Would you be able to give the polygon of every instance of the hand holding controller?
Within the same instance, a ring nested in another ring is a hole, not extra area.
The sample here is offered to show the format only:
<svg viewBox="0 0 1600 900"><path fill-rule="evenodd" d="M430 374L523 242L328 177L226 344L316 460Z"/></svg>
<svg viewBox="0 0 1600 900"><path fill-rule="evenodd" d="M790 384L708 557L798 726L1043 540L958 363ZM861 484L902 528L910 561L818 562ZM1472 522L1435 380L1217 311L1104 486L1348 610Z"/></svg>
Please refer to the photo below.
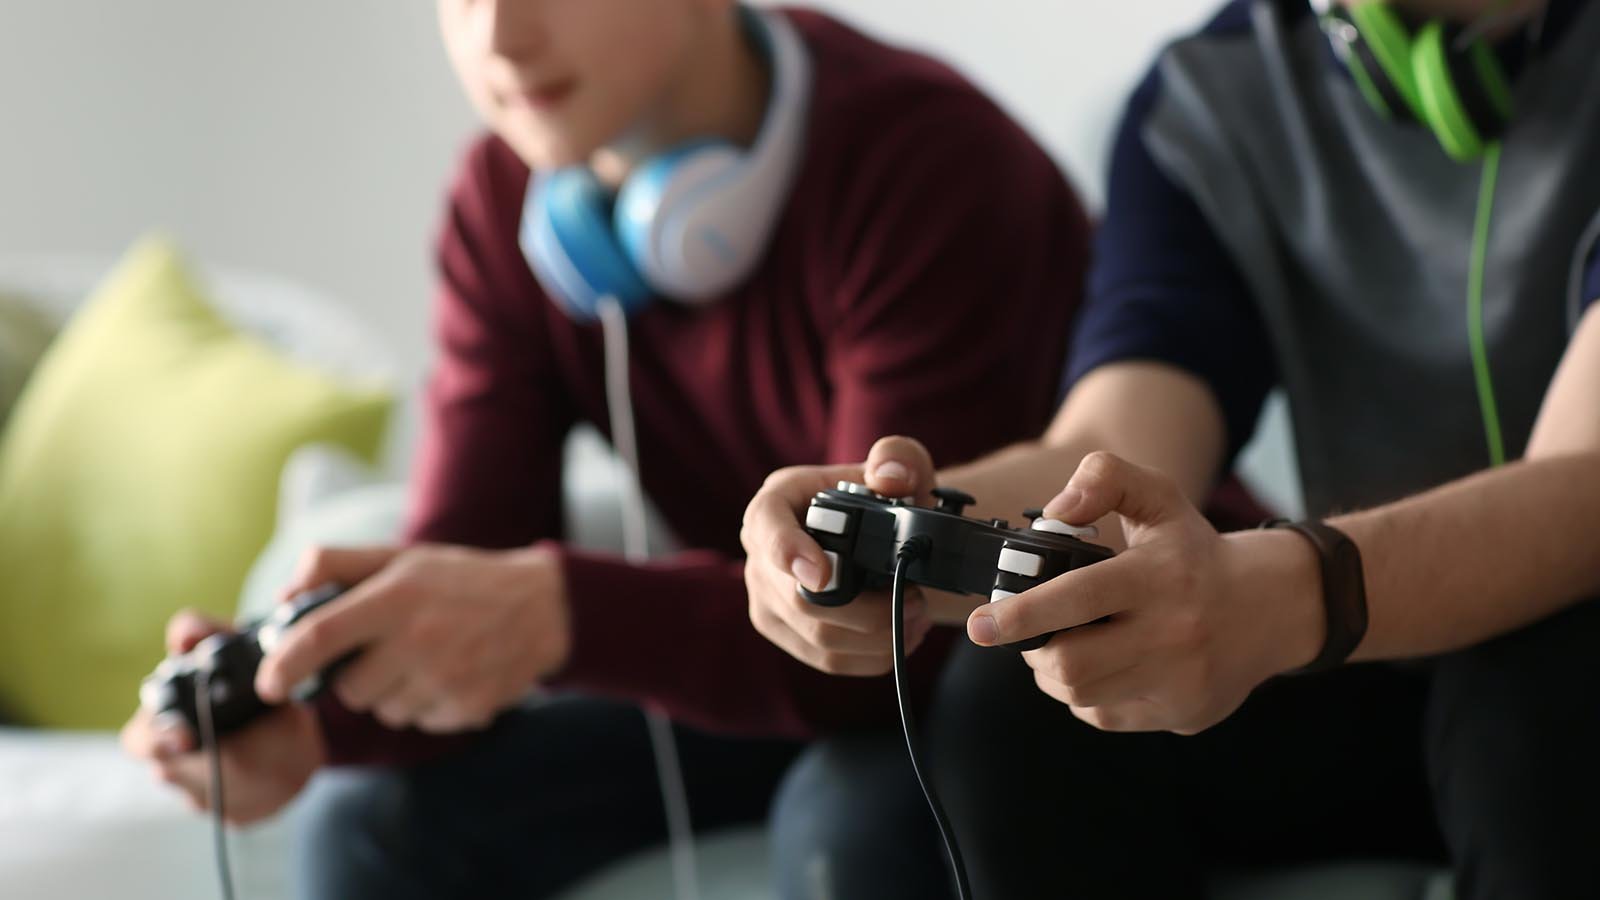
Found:
<svg viewBox="0 0 1600 900"><path fill-rule="evenodd" d="M1036 509L1026 512L1032 526L1014 530L1005 520L975 520L961 514L975 499L953 488L934 489L937 506L931 509L885 498L858 484L841 481L836 489L819 491L813 498L805 519L806 529L828 557L834 574L821 591L800 590L806 600L825 607L849 604L861 591L887 588L900 546L917 535L929 541L930 551L908 566L906 577L911 582L944 591L988 597L991 602L1013 596L1067 572L1112 557L1112 551L1080 538L1094 535L1094 528L1081 528L1043 517ZM1048 634L1005 645L1018 651L1042 647L1052 635Z"/></svg>
<svg viewBox="0 0 1600 900"><path fill-rule="evenodd" d="M263 658L279 642L286 631L314 610L341 596L342 586L327 585L299 594L277 608L272 613L235 634L214 634L194 646L189 652L164 659L140 685L140 706L156 719L175 715L192 733L199 733L198 686L203 678L206 682L214 729L219 737L249 724L272 708L257 696L254 686L255 673ZM313 698L347 660L340 660L299 691L295 699L302 700Z"/></svg>

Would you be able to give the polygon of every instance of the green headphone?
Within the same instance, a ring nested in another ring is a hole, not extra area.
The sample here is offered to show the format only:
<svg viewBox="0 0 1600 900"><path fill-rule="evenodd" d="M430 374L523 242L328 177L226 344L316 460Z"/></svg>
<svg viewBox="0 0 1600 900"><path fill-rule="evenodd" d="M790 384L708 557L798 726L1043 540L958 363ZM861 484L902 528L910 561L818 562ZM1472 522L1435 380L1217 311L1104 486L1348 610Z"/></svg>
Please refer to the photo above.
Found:
<svg viewBox="0 0 1600 900"><path fill-rule="evenodd" d="M1508 126L1512 109L1510 81L1496 54L1480 39L1473 38L1461 47L1462 25L1430 20L1413 32L1401 15L1381 0L1345 6L1326 0L1312 0L1322 27L1367 102L1386 118L1419 122L1431 130L1452 159L1463 162L1479 159Z"/></svg>
<svg viewBox="0 0 1600 900"><path fill-rule="evenodd" d="M1432 19L1413 32L1402 15L1381 0L1344 6L1331 0L1310 0L1320 25L1366 101L1385 119L1420 122L1434 134L1448 155L1459 162L1483 161L1473 233L1467 291L1467 322L1474 377L1491 465L1502 465L1506 457L1484 334L1483 305L1488 245L1500 160L1500 139L1510 124L1512 108L1510 81L1497 55L1479 37L1462 38L1471 29Z"/></svg>

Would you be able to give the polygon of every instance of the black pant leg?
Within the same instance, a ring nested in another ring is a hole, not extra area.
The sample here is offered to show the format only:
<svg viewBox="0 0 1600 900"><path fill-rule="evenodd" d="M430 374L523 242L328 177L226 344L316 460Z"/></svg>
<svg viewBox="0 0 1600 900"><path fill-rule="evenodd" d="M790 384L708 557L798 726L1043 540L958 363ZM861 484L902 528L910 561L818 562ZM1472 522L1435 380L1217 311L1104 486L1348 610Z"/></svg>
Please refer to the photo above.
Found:
<svg viewBox="0 0 1600 900"><path fill-rule="evenodd" d="M976 895L986 898L1199 898L1216 870L1352 858L1444 859L1422 765L1421 720L1427 689L1426 671L1385 666L1357 666L1326 674L1278 679L1263 686L1228 720L1200 735L1108 734L1085 725L1038 689L1017 654L963 646L952 659L927 718L937 778L963 844Z"/></svg>
<svg viewBox="0 0 1600 900"><path fill-rule="evenodd" d="M1456 862L1458 894L1462 900L1572 898L1600 898L1600 601L1592 600L1522 630L1436 660L1427 721L1428 757L1440 820Z"/></svg>
<svg viewBox="0 0 1600 900"><path fill-rule="evenodd" d="M642 713L629 705L569 697L514 710L502 716L490 730L461 753L408 770L357 769L320 773L304 802L295 836L296 895L309 899L548 897L612 862L666 839L665 815L652 750ZM764 820L775 785L799 748L791 743L727 739L678 728L675 735L696 831Z"/></svg>
<svg viewBox="0 0 1600 900"><path fill-rule="evenodd" d="M1181 898L1201 896L1201 882L1179 818L1174 750L1180 739L1168 734L1104 734L1080 722L1063 706L1039 691L1019 654L1001 649L983 649L962 644L952 656L924 719L932 770L965 856L974 895L989 900L1024 898L1072 898L1076 900L1123 900L1142 897Z"/></svg>
<svg viewBox="0 0 1600 900"><path fill-rule="evenodd" d="M1178 765L1183 817L1209 868L1243 869L1358 859L1444 863L1447 855L1433 813L1424 760L1422 721L1430 684L1426 667L1363 663L1320 674L1285 676L1262 684L1233 716L1203 733L1181 741Z"/></svg>

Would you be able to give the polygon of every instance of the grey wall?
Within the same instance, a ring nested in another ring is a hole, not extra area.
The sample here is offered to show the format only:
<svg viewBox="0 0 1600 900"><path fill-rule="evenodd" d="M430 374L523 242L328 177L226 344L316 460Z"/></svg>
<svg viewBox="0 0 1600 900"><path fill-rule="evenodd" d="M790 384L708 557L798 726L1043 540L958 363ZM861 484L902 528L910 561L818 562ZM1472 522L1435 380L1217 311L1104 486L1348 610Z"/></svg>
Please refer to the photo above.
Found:
<svg viewBox="0 0 1600 900"><path fill-rule="evenodd" d="M148 228L170 229L196 255L218 263L280 273L317 286L349 302L418 370L425 352L426 249L441 182L471 121L437 46L432 4L415 0L284 0L266 3L227 0L0 0L0 254L67 251L113 255Z"/></svg>

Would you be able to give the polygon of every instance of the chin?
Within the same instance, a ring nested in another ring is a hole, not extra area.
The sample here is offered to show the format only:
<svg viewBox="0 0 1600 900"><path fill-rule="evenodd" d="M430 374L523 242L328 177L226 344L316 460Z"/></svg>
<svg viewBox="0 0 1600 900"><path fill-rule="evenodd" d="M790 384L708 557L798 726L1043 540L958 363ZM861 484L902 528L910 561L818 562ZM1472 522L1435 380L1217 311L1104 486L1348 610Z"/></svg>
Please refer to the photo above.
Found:
<svg viewBox="0 0 1600 900"><path fill-rule="evenodd" d="M512 149L524 163L534 170L549 170L586 163L598 148L593 142L578 140L573 136L545 130L533 131L528 129L496 128L496 132Z"/></svg>

